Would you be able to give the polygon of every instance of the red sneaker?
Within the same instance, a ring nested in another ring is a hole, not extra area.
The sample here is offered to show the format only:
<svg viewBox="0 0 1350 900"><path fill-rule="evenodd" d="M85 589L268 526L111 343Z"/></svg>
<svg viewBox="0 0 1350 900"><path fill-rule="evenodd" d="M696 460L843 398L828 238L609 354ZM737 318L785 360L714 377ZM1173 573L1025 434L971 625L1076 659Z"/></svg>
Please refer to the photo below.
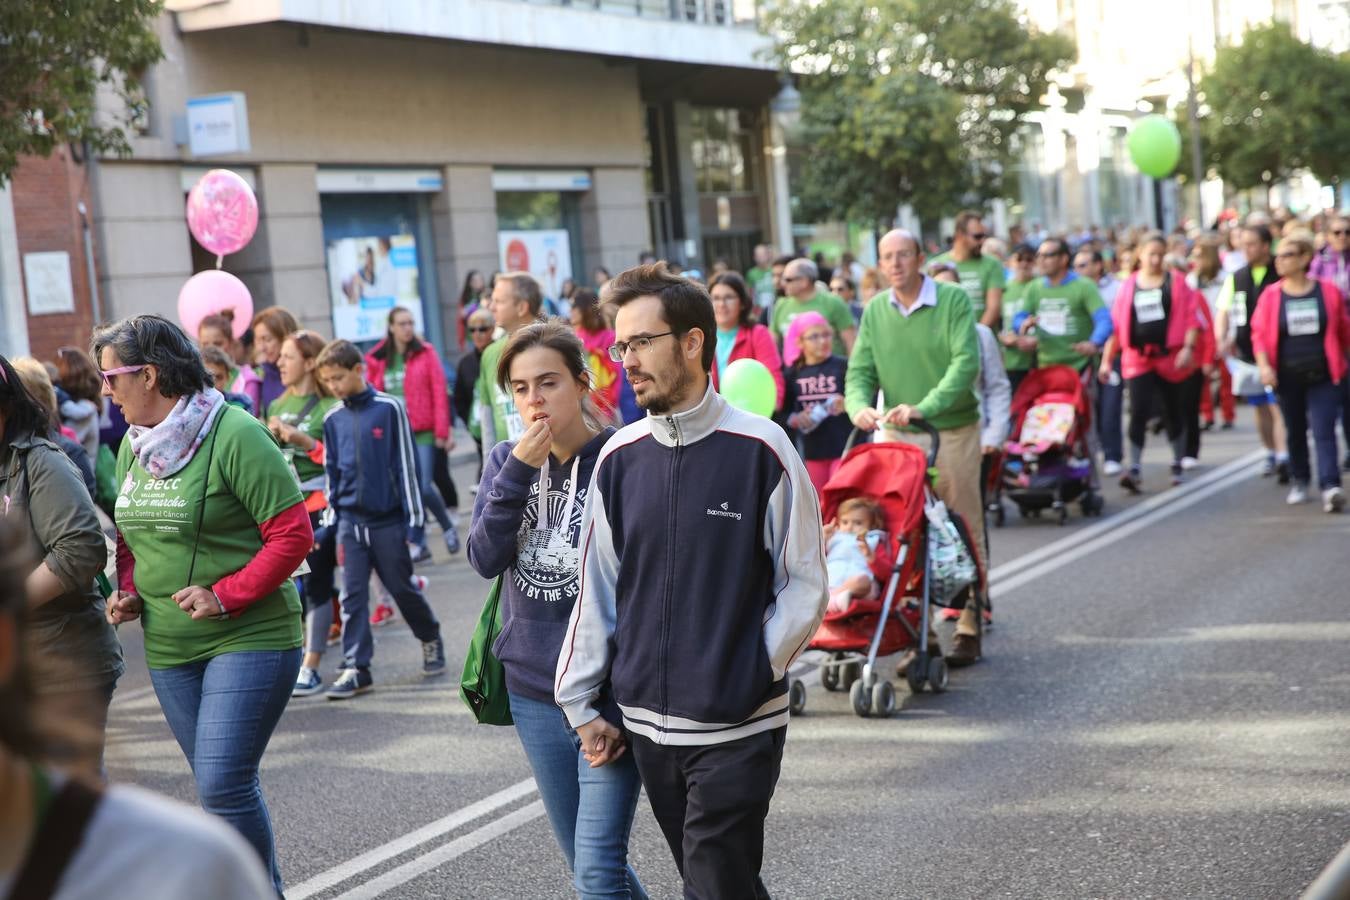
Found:
<svg viewBox="0 0 1350 900"><path fill-rule="evenodd" d="M369 618L371 626L378 627L390 623L396 616L396 612L393 606L383 603L379 603Z"/></svg>

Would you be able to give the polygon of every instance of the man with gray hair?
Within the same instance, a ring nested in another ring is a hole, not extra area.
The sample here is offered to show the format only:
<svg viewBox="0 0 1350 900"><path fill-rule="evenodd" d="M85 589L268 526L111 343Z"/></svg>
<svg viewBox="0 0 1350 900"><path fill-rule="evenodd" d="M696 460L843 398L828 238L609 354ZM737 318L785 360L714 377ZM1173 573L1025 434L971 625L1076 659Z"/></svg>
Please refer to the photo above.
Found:
<svg viewBox="0 0 1350 900"><path fill-rule="evenodd" d="M491 448L502 440L518 440L525 430L512 398L497 384L497 362L513 331L539 320L543 301L541 286L534 277L524 272L510 272L498 276L487 305L497 325L505 332L484 349L481 356L479 376L475 388L477 403L479 431L473 434L485 448Z"/></svg>
<svg viewBox="0 0 1350 900"><path fill-rule="evenodd" d="M847 303L818 284L819 271L814 262L805 258L797 258L788 263L784 270L782 280L784 296L773 308L770 329L781 345L790 323L797 316L807 312L816 312L822 315L834 330L833 354L845 357L851 352L856 334L856 329Z"/></svg>
<svg viewBox="0 0 1350 900"><path fill-rule="evenodd" d="M980 485L981 453L980 409L974 386L982 365L970 298L959 284L941 283L924 274L924 254L914 234L898 228L885 235L879 243L879 268L891 288L866 305L848 371L845 392L847 411L855 426L867 432L882 427L883 439L926 445L929 439L908 427L922 419L939 431L938 474L934 490L947 507L965 519L976 554L983 557L984 519ZM976 605L970 603L961 614L948 664L970 665L980 659L981 651ZM884 402L877 409L878 390Z"/></svg>

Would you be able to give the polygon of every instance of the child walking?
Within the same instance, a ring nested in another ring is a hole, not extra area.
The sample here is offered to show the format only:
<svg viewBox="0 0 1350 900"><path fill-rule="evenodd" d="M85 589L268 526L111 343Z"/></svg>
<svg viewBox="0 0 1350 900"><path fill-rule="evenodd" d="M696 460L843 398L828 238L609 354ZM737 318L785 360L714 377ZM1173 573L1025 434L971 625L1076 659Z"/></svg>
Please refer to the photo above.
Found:
<svg viewBox="0 0 1350 900"><path fill-rule="evenodd" d="M845 412L843 395L848 360L832 354L833 328L820 313L807 312L794 318L788 328L784 342L784 360L787 365L784 403L789 428L798 441L811 482L819 495L838 466L852 426Z"/></svg>
<svg viewBox="0 0 1350 900"><path fill-rule="evenodd" d="M316 361L320 380L341 403L328 412L323 427L328 503L337 528L337 542L343 568L342 643L346 667L325 694L331 700L342 700L372 689L370 666L374 648L369 621L369 580L372 567L392 594L395 602L423 649L423 675L436 675L445 670L444 650L438 621L413 580L413 566L406 539L407 528L422 526L424 517L411 429L402 401L367 385L362 355L350 341L336 340L325 347Z"/></svg>

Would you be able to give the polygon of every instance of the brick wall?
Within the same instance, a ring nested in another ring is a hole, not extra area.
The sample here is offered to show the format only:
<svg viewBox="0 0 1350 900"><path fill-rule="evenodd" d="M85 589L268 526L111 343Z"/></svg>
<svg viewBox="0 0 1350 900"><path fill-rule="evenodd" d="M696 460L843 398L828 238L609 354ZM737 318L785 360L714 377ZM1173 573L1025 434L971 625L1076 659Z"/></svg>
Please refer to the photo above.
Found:
<svg viewBox="0 0 1350 900"><path fill-rule="evenodd" d="M32 315L25 309L31 355L41 360L54 361L57 348L68 344L87 349L93 324L81 219L76 205L82 200L93 215L84 166L71 159L69 147L60 147L48 158L24 157L15 171L12 184L12 195L20 259L25 253L60 251L69 253L75 312Z"/></svg>

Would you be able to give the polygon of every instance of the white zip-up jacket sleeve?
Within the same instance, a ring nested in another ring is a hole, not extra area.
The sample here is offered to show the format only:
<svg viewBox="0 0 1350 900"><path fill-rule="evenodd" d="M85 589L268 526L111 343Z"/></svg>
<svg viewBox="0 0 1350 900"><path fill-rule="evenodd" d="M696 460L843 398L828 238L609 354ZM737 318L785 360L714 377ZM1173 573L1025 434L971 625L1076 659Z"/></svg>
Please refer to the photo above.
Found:
<svg viewBox="0 0 1350 900"><path fill-rule="evenodd" d="M788 444L786 453L779 451L785 466L783 478L770 497L765 513L765 542L774 561L774 582L775 602L767 611L763 628L765 644L775 680L782 678L791 664L803 650L820 625L828 600L828 581L819 501L804 465Z"/></svg>
<svg viewBox="0 0 1350 900"><path fill-rule="evenodd" d="M604 501L595 478L605 457L602 453L601 462L596 465L583 509L581 525L581 585L580 594L573 608L557 664L555 680L555 700L564 711L574 729L593 720L600 714L596 704L602 687L608 681L612 656L612 639L616 623L616 591L618 563Z"/></svg>

